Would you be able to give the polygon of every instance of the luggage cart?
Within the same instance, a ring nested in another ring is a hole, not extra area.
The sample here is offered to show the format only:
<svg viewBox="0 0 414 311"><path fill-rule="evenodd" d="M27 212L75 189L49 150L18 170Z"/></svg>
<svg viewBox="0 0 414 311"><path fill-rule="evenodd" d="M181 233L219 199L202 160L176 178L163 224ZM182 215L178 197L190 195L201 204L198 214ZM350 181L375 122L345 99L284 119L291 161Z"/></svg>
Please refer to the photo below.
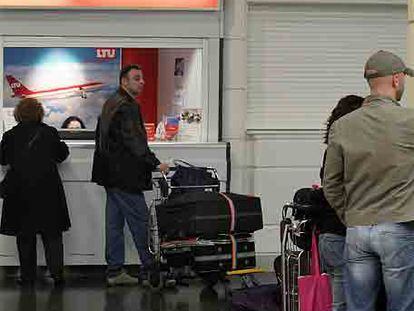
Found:
<svg viewBox="0 0 414 311"><path fill-rule="evenodd" d="M284 206L282 211L281 232L282 272L282 293L283 311L300 311L298 295L298 277L309 274L310 270L310 252L297 246L297 239L306 234L305 227L310 220L304 219L295 219L295 214L299 208L306 208L306 206L300 205L293 203L289 203Z"/></svg>
<svg viewBox="0 0 414 311"><path fill-rule="evenodd" d="M160 172L156 172L153 178L154 197L150 205L149 210L148 237L148 245L150 253L154 256L154 259L158 269L162 271L163 266L166 266L166 261L163 255L164 248L162 245L162 241L159 235L157 220L156 207L161 204L167 201L172 191L176 189L181 190L220 191L222 182L219 178L217 170L212 167L204 167L211 174L213 178L217 180L217 184L201 185L187 185L175 186L171 185L171 178L177 169L177 165L184 164L191 166L193 165L181 160L173 160L174 166L170 167L169 172L166 174ZM167 266L167 270L166 273L161 272L162 275L160 279L165 287L171 287L175 286L176 273L173 268ZM195 275L193 271L191 271L190 266L184 266L180 275L180 277L187 278L191 278ZM187 243L191 244L191 240Z"/></svg>
<svg viewBox="0 0 414 311"><path fill-rule="evenodd" d="M208 241L200 239L180 241L181 245L178 249L178 262L187 256L189 262L179 268L177 265L170 266L165 257L167 251L171 259L171 252L174 252L174 243L163 241L159 234L156 211L157 206L167 201L171 192L176 189L181 190L188 190L213 191L220 192L222 180L220 180L216 169L212 167L203 167L217 180L217 184L199 185L185 185L175 186L171 185L171 179L178 167L172 166L168 174L158 173L153 179L155 196L150 206L149 213L149 224L148 228L149 232L148 236L149 240L149 250L153 255L158 266L164 268L164 274L162 278L165 287L170 287L175 286L174 278L179 284L183 284L182 279L192 278L197 274L212 287L216 285L225 289L221 290L227 298L228 292L226 277L233 275L240 275L241 277L243 286L255 282L253 274L263 272L263 270L256 268L226 271L225 269L217 269L217 271L204 272L192 269L200 262L193 258L193 256L199 246L212 241ZM175 160L174 165L187 163L181 160ZM245 261L249 260L246 257Z"/></svg>

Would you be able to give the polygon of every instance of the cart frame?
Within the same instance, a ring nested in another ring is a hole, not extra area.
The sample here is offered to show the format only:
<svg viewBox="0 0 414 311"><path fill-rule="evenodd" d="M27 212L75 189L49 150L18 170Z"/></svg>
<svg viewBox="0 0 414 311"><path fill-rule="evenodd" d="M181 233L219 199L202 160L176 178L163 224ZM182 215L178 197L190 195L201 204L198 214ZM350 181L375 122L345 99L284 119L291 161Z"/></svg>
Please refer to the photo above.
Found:
<svg viewBox="0 0 414 311"><path fill-rule="evenodd" d="M281 240L282 266L282 293L283 311L300 311L298 292L298 277L309 274L310 268L310 252L302 249L295 245L293 240L295 236L305 235L304 226L308 220L295 220L294 217L295 212L298 208L302 208L304 207L294 203L289 203L284 205L282 212L281 233L280 242Z"/></svg>
<svg viewBox="0 0 414 311"><path fill-rule="evenodd" d="M159 204L165 203L168 199L170 193L175 189L189 190L190 189L197 189L207 191L215 191L219 192L221 188L221 183L225 182L220 180L216 169L212 167L202 167L207 170L207 172L211 173L213 178L217 180L217 184L201 185L193 186L195 185L171 186L171 178L176 171L178 165L184 164L195 167L182 160L172 160L175 166L171 166L168 173L156 172L152 179L153 185L154 197L149 207L148 215L149 219L148 226L148 247L149 251L154 257L155 263L161 274L161 266L164 262L163 255L162 243L158 228L156 208ZM173 269L169 266L166 279L164 277L164 286L165 284L165 280L169 280L168 275L173 274ZM191 272L189 272L189 267L183 267L187 275L191 276Z"/></svg>

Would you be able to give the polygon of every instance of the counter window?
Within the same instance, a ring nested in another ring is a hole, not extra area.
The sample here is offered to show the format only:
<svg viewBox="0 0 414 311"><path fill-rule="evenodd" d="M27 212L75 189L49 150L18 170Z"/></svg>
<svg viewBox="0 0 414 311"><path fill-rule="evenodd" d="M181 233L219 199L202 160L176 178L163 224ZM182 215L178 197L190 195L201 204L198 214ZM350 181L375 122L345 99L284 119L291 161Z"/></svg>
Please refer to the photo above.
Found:
<svg viewBox="0 0 414 311"><path fill-rule="evenodd" d="M119 68L129 64L139 64L143 70L145 83L144 90L137 100L140 104L148 136L150 141L196 142L201 141L203 120L202 89L202 49L177 48L34 48L8 47L4 49L3 110L3 131L14 126L13 110L19 99L27 97L37 97L45 107L45 117L44 122L57 128L65 138L92 139L98 116L105 101L119 86Z"/></svg>

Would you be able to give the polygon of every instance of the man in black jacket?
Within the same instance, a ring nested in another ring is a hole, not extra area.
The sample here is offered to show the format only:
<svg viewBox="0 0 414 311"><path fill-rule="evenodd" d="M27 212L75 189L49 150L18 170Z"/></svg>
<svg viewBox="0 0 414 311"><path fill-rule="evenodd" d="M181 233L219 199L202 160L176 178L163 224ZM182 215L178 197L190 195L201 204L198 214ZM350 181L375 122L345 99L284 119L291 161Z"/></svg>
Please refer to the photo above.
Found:
<svg viewBox="0 0 414 311"><path fill-rule="evenodd" d="M106 216L106 260L108 265L107 282L109 286L132 284L138 284L138 279L130 276L123 271L124 259L124 230L125 219L128 224L142 263L143 271L143 281L147 282L146 272L154 272L154 266L153 259L148 249L147 236L147 216L148 210L143 193L143 191L152 189L151 172L158 167L162 171L168 170L168 165L161 163L148 146L146 133L139 105L135 99L142 91L144 84L143 73L140 67L136 65L129 65L120 71L120 88L105 102L97 124L95 140L95 150L92 177L92 181L104 187L107 193Z"/></svg>

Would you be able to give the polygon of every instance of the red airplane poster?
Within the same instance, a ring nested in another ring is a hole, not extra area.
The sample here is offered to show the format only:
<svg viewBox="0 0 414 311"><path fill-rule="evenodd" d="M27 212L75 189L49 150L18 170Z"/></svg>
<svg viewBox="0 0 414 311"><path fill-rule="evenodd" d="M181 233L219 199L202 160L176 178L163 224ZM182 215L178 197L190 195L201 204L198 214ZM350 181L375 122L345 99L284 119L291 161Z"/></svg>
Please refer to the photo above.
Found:
<svg viewBox="0 0 414 311"><path fill-rule="evenodd" d="M67 126L67 120L74 117L81 122L82 128L91 129L95 128L97 118L105 101L118 86L118 77L120 65L120 50L115 48L5 48L4 53L3 106L6 115L12 111L19 100L23 98L36 98L43 104L45 111L45 123L59 128Z"/></svg>

